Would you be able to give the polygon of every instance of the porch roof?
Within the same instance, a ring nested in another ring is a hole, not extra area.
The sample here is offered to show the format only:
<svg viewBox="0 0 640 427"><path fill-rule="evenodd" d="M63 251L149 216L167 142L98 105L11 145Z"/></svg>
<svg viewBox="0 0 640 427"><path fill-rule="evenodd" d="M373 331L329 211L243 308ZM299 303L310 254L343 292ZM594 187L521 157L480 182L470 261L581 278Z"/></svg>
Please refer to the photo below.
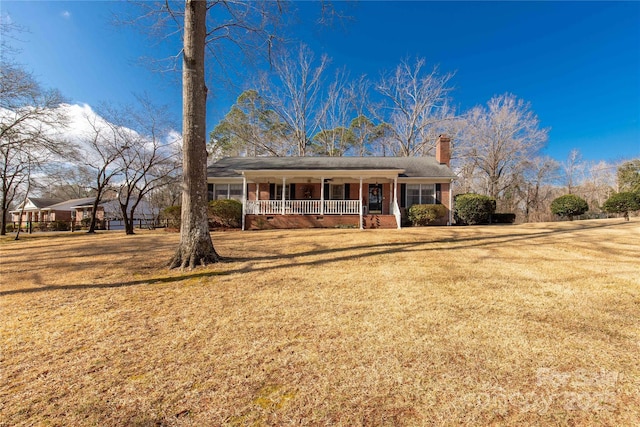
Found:
<svg viewBox="0 0 640 427"><path fill-rule="evenodd" d="M243 174L254 176L258 174L285 175L318 175L326 172L328 178L333 174L354 176L361 172L365 175L380 174L387 176L396 176L404 178L443 178L448 180L456 177L449 167L439 163L432 157L228 157L216 161L207 168L207 176L213 178L240 178Z"/></svg>

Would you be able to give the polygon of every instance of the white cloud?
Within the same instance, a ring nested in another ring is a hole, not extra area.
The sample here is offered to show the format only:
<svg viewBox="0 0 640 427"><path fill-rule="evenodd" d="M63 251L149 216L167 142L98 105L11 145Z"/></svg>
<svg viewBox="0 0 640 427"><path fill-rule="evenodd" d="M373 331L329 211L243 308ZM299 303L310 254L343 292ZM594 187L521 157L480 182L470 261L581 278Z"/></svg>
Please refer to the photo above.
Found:
<svg viewBox="0 0 640 427"><path fill-rule="evenodd" d="M68 11L66 10L60 13L61 17L63 17L65 19L70 19L71 17L71 13Z"/></svg>

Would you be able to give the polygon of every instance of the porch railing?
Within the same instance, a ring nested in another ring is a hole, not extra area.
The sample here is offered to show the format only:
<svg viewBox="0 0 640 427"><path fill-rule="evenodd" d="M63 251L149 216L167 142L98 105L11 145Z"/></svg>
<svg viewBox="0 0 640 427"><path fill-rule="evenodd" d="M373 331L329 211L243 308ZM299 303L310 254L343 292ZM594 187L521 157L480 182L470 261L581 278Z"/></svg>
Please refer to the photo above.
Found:
<svg viewBox="0 0 640 427"><path fill-rule="evenodd" d="M283 209L283 200L246 200L246 213L252 215L260 215L301 214L314 215L327 214L331 215L340 214L349 214L358 215L360 211L360 200L327 200L323 201L319 200L285 200ZM324 203L324 210L322 208Z"/></svg>

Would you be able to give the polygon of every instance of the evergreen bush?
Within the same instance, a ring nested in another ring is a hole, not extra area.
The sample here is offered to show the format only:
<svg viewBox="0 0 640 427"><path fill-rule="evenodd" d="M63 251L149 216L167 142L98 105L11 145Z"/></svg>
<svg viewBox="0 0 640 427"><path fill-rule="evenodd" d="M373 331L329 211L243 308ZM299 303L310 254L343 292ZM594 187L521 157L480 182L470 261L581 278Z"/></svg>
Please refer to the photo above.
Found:
<svg viewBox="0 0 640 427"><path fill-rule="evenodd" d="M209 202L208 216L209 218L209 226L212 228L216 228L220 227L225 228L240 228L242 221L242 203L233 199L222 199Z"/></svg>
<svg viewBox="0 0 640 427"><path fill-rule="evenodd" d="M160 216L161 220L167 221L167 228L173 228L180 229L181 225L181 208L180 204L175 206L170 206L166 208L161 212Z"/></svg>
<svg viewBox="0 0 640 427"><path fill-rule="evenodd" d="M68 231L70 228L69 223L66 221L54 221L49 224L49 229L53 231Z"/></svg>
<svg viewBox="0 0 640 427"><path fill-rule="evenodd" d="M620 192L612 195L605 201L602 208L605 212L612 213L622 213L625 220L629 221L629 212L640 210L640 195L633 192Z"/></svg>
<svg viewBox="0 0 640 427"><path fill-rule="evenodd" d="M578 216L583 214L588 211L589 208L587 202L579 196L572 194L566 194L568 195L561 196L553 200L551 204L551 209L552 213L561 217L567 217L572 221L574 216Z"/></svg>
<svg viewBox="0 0 640 427"><path fill-rule="evenodd" d="M456 223L464 225L487 224L491 222L491 217L496 209L496 199L483 195L467 193L469 194L461 194L455 197L455 210L454 212Z"/></svg>
<svg viewBox="0 0 640 427"><path fill-rule="evenodd" d="M414 226L425 226L433 222L441 219L445 217L447 210L442 204L413 204L408 210L408 218Z"/></svg>

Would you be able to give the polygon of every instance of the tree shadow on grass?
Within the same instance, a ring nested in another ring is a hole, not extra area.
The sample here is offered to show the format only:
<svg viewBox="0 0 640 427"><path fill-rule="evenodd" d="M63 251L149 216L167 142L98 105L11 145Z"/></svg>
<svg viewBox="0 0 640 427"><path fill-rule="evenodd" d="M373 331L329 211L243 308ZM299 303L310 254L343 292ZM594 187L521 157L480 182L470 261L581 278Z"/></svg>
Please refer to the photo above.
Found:
<svg viewBox="0 0 640 427"><path fill-rule="evenodd" d="M49 291L64 290L75 290L98 289L118 288L143 285L152 285L177 282L190 279L199 278L206 278L230 274L226 271L208 271L206 272L195 272L191 274L186 274L178 276L173 276L158 278L143 279L139 280L123 282L100 284L86 284L64 285L58 285L44 286L35 288L17 289L5 291L0 291L0 296L19 294L25 294Z"/></svg>
<svg viewBox="0 0 640 427"><path fill-rule="evenodd" d="M557 228L537 230L527 233L520 233L504 235L485 235L459 238L427 239L411 242L393 242L330 248L315 249L303 252L252 257L227 257L222 260L223 264L243 263L248 264L239 268L227 270L196 272L175 276L152 279L143 279L134 281L100 284L57 285L4 291L0 291L0 296L16 294L24 294L58 290L104 289L178 282L184 280L198 278L204 278L252 272L263 272L296 267L315 266L344 261L374 257L402 252L431 251L448 251L460 249L485 247L498 244L505 244L527 240L536 240L555 235L560 236L577 232L601 228L618 228L623 227L629 223L603 223L584 225L568 228ZM325 258L306 261L286 262L273 265L256 266L257 263L280 260L291 260L308 257L316 257L326 254ZM339 254L354 251L364 251L357 254Z"/></svg>

